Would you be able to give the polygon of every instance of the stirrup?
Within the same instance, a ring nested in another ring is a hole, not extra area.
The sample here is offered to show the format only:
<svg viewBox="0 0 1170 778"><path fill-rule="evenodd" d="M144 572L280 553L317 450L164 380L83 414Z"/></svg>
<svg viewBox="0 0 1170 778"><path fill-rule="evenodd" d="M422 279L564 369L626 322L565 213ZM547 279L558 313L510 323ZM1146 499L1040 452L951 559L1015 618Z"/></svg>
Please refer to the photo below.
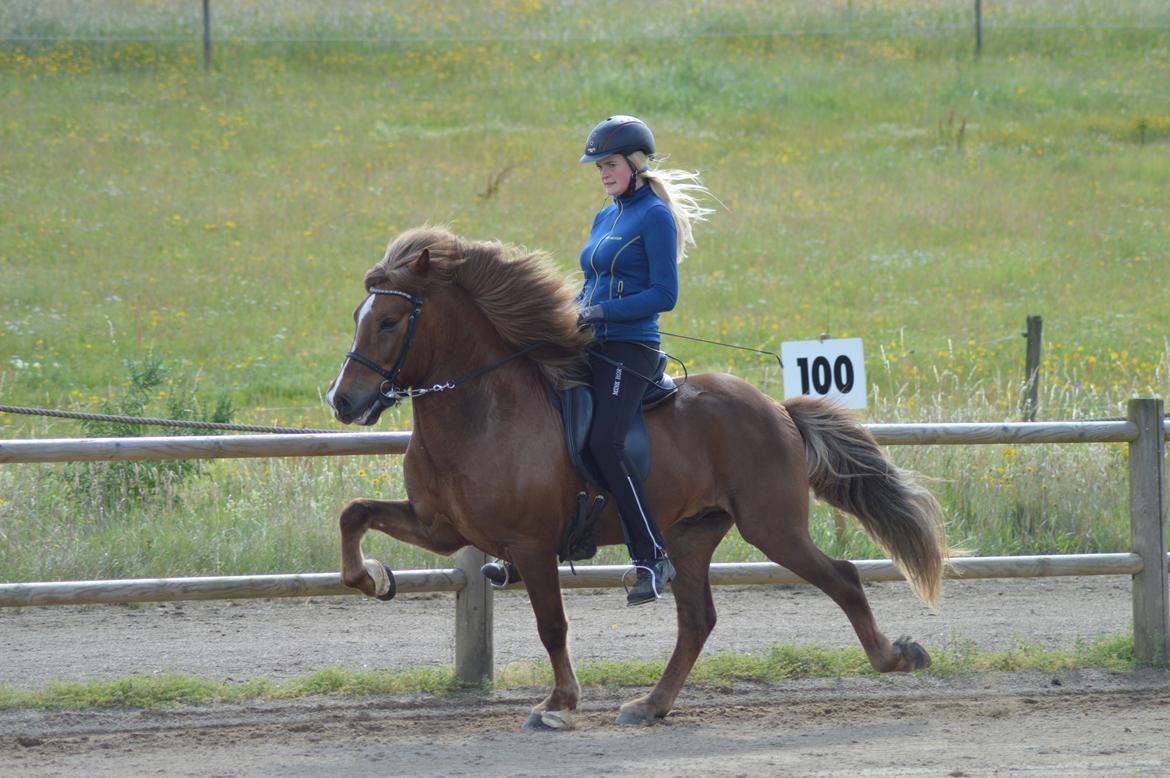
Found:
<svg viewBox="0 0 1170 778"><path fill-rule="evenodd" d="M505 559L497 559L496 561L484 564L481 568L481 572L493 588L503 588L512 583L516 583L522 580L519 570L513 563Z"/></svg>
<svg viewBox="0 0 1170 778"><path fill-rule="evenodd" d="M667 556L652 560L637 560L633 562L633 567L623 575L622 583L627 595L627 606L635 606L659 600L665 592L667 586L676 576L676 572L672 563ZM630 572L634 572L636 576L633 587L627 586L626 579Z"/></svg>

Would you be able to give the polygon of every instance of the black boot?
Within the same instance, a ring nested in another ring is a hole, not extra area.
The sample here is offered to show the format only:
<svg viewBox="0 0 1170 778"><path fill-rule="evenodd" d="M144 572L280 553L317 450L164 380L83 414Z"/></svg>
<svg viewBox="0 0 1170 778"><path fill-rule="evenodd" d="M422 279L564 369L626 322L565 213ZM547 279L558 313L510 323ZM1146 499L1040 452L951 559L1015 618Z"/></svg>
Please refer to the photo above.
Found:
<svg viewBox="0 0 1170 778"><path fill-rule="evenodd" d="M494 562L484 564L481 568L481 572L493 587L500 588L522 580L519 571L513 563L503 559L499 559Z"/></svg>
<svg viewBox="0 0 1170 778"><path fill-rule="evenodd" d="M627 592L627 605L634 606L654 601L663 595L666 585L675 578L676 573L673 565L667 556L651 560L637 560L633 562L636 573L635 585Z"/></svg>

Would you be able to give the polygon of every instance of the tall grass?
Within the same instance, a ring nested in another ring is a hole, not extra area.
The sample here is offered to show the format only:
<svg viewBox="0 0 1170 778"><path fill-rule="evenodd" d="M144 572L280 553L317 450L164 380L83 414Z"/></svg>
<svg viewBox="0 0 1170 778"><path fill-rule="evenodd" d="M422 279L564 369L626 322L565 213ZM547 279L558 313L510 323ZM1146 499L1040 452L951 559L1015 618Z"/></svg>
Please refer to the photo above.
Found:
<svg viewBox="0 0 1170 778"><path fill-rule="evenodd" d="M968 4L935 1L654 4L490 3L214 3L215 69L202 72L197 3L16 1L0 10L0 401L92 410L119 394L123 362L151 352L190 376L193 391L227 394L242 421L330 426L321 395L347 345L363 273L397 232L423 222L446 222L462 234L544 247L571 274L592 212L602 203L594 175L574 162L587 129L610 112L642 114L675 165L698 169L724 203L683 267L680 306L662 321L666 330L766 348L824 333L865 338L873 421L1016 419L1026 315L1046 317L1040 418L1116 416L1131 395L1166 395L1170 386L1170 197L1170 103L1163 84L1170 60L1170 11L1160 2L1042 1L988 5L984 57L974 61ZM106 510L69 498L66 468L25 466L0 469L0 579L336 568L335 514L346 499L362 493L400 494L397 461L216 462L203 478L159 489L153 499ZM899 449L895 457L935 478L959 542L986 552L1118 549L1125 541L1123 451L1111 446ZM693 371L731 370L778 396L782 385L773 362L669 337L665 345ZM817 538L838 557L870 553L868 542L818 512ZM0 414L0 436L76 435L76 428ZM385 552L401 566L429 563L429 558L397 547ZM724 558L748 557L752 550L731 541ZM409 427L409 413L397 413L385 425Z"/></svg>

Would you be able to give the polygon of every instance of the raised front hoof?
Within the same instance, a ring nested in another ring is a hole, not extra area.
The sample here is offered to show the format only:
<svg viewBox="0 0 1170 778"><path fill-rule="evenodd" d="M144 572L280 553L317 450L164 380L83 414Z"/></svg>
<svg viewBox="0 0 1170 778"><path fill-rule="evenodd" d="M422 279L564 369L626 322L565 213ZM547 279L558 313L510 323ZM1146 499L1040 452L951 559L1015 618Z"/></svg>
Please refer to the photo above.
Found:
<svg viewBox="0 0 1170 778"><path fill-rule="evenodd" d="M574 729L566 711L533 711L523 725L523 729L529 731L565 731Z"/></svg>
<svg viewBox="0 0 1170 778"><path fill-rule="evenodd" d="M918 643L907 636L903 636L894 642L893 646L900 653L900 661L894 670L906 672L929 668L933 663L927 651Z"/></svg>
<svg viewBox="0 0 1170 778"><path fill-rule="evenodd" d="M372 580L374 585L372 596L376 599L384 601L392 600L396 594L396 582L394 574L388 566L374 559L366 559L364 563L366 572Z"/></svg>
<svg viewBox="0 0 1170 778"><path fill-rule="evenodd" d="M659 715L646 700L642 698L622 705L617 720L617 724L639 726L651 726L658 722L665 714Z"/></svg>

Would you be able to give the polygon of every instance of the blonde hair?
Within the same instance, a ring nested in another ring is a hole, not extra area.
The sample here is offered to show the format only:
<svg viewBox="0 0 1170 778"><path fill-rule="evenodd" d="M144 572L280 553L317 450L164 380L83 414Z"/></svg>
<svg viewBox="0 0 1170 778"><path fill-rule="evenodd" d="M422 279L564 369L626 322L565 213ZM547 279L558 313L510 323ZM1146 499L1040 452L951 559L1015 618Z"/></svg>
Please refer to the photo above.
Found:
<svg viewBox="0 0 1170 778"><path fill-rule="evenodd" d="M650 159L643 151L635 151L627 156L640 178L644 179L654 192L669 208L676 226L676 240L677 262L682 263L688 245L695 245L692 228L697 222L704 221L714 210L703 205L702 198L715 196L700 182L699 173L677 169L650 168Z"/></svg>

